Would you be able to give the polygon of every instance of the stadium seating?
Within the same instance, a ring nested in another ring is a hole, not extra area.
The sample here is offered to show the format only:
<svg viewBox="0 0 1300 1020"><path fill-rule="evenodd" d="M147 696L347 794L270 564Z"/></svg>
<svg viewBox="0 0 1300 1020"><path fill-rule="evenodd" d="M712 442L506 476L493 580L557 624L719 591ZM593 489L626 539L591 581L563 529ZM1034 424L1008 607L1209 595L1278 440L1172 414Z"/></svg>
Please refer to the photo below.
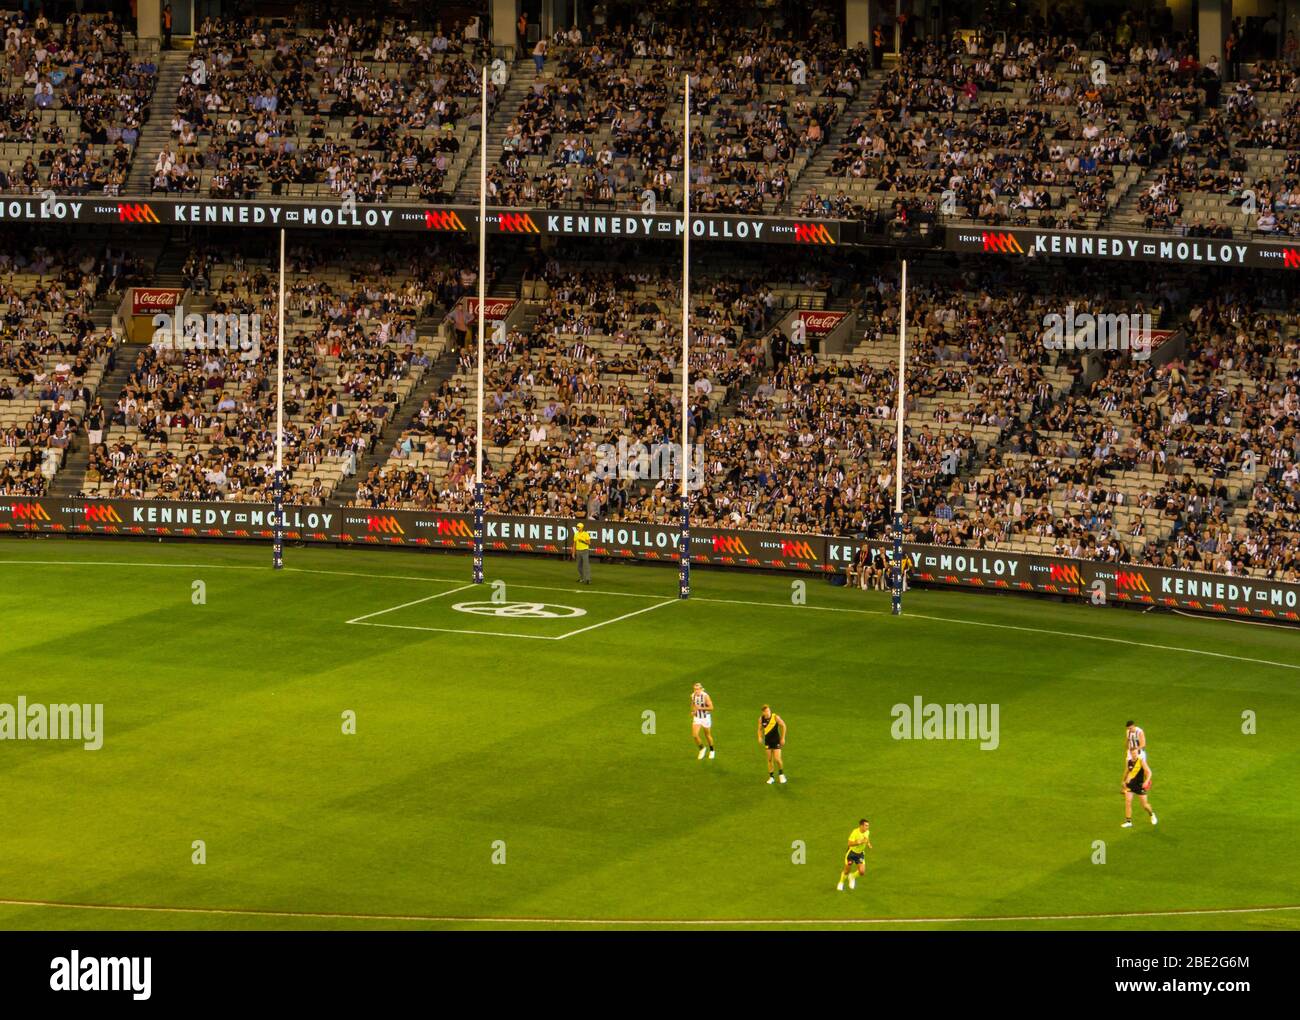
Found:
<svg viewBox="0 0 1300 1020"><path fill-rule="evenodd" d="M103 377L111 365L118 343L111 330L105 328L109 313L106 307L110 281L105 258L86 252L71 256L28 242L19 248L0 251L0 474L0 494L44 495L82 429ZM130 272L118 273L117 282L125 281ZM126 261L118 254L119 270Z"/></svg>
<svg viewBox="0 0 1300 1020"><path fill-rule="evenodd" d="M102 445L94 447L82 490L84 495L241 500L270 499L274 477L276 319L274 274L266 260L219 253L186 262L193 278L212 281L210 295L191 294L187 311L202 314L261 316L260 341L251 353L236 349L189 349L156 342L126 349L135 366L110 412L111 423ZM296 251L286 301L285 498L304 504L325 501L373 447L383 429L443 350L440 340L419 332L439 297L439 278L449 273L450 260L436 249L415 253L402 266L378 251L348 253L333 261L312 249Z"/></svg>

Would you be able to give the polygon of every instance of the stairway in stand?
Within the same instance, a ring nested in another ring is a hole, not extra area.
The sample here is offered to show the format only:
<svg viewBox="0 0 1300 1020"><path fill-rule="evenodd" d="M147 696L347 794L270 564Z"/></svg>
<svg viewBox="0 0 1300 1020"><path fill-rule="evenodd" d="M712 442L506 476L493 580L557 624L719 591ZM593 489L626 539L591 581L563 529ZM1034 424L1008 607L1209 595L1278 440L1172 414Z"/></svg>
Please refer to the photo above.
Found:
<svg viewBox="0 0 1300 1020"><path fill-rule="evenodd" d="M489 169L499 159L506 131L537 77L533 61L528 59L515 63L511 68L511 76L502 93L497 108L490 113L488 131L488 163ZM455 204L477 204L479 200L479 168L478 159L474 158L467 164L452 198Z"/></svg>
<svg viewBox="0 0 1300 1020"><path fill-rule="evenodd" d="M171 120L175 111L178 92L190 56L188 52L172 50L159 54L158 77L149 120L142 128L133 158L132 167L123 193L130 196L149 195L155 162L162 149L171 142Z"/></svg>

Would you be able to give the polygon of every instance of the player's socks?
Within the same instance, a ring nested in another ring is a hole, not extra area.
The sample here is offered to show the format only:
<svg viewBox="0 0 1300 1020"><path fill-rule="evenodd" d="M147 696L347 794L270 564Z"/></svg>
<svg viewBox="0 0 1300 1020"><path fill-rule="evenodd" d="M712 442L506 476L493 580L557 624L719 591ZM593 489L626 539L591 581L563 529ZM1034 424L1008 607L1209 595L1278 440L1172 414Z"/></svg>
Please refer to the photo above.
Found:
<svg viewBox="0 0 1300 1020"><path fill-rule="evenodd" d="M851 875L849 879L849 887L850 891L855 890L856 886L856 877Z"/></svg>

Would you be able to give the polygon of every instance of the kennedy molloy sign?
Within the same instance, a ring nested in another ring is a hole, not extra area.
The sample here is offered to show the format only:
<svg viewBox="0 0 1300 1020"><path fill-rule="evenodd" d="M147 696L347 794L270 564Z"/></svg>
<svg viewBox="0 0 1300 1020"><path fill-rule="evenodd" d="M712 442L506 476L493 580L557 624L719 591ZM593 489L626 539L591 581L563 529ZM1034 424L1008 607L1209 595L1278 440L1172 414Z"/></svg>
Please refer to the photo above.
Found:
<svg viewBox="0 0 1300 1020"><path fill-rule="evenodd" d="M945 247L951 251L1007 255L1018 257L1082 257L1102 261L1150 261L1182 266L1242 267L1285 269L1300 269L1300 240L1291 244L1284 240L1234 239L1178 236L1166 233L1126 234L1101 231L1061 231L1026 228L990 228L951 226L946 230Z"/></svg>
<svg viewBox="0 0 1300 1020"><path fill-rule="evenodd" d="M338 201L225 200L151 197L141 200L81 196L76 198L0 197L0 222L122 223L145 229L173 225L273 227L385 231L396 230L478 234L478 207L385 205ZM680 214L559 209L489 209L486 218L489 233L592 237L679 238L685 231L685 221ZM691 216L691 236L701 240L784 243L831 247L841 242L841 221L813 221L756 215L705 215Z"/></svg>
<svg viewBox="0 0 1300 1020"><path fill-rule="evenodd" d="M1080 560L1011 551L905 544L905 565L912 583L1088 599L1100 591L1108 604L1133 604L1300 623L1300 583ZM270 539L274 512L267 504L8 497L0 495L0 534L25 532L163 537ZM290 541L463 550L472 547L473 527L471 514L420 510L394 510L327 504L285 507L285 530ZM869 559L891 556L890 542L858 538L695 527L691 531L692 562L710 565L842 575L865 548ZM676 526L641 522L588 521L594 554L614 559L676 562L680 532ZM488 514L485 519L484 546L489 553L512 552L564 555L571 549L572 519Z"/></svg>

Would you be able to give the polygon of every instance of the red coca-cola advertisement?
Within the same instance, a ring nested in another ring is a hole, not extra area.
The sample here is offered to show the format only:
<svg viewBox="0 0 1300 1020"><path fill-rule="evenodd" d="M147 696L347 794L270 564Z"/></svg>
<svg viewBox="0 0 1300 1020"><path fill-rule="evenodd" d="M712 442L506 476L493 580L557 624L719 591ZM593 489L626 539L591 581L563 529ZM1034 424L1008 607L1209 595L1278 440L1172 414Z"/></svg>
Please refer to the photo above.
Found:
<svg viewBox="0 0 1300 1020"><path fill-rule="evenodd" d="M485 320L490 321L506 320L517 301L513 298L487 297L485 304ZM457 308L457 315L467 322L477 321L478 311L478 301L477 297L462 298Z"/></svg>
<svg viewBox="0 0 1300 1020"><path fill-rule="evenodd" d="M802 311L798 314L808 336L824 337L829 335L840 323L845 317L846 313L837 311Z"/></svg>
<svg viewBox="0 0 1300 1020"><path fill-rule="evenodd" d="M132 302L133 315L150 315L162 312L169 312L173 310L180 300L183 291L175 288L148 288L138 287L133 289Z"/></svg>

